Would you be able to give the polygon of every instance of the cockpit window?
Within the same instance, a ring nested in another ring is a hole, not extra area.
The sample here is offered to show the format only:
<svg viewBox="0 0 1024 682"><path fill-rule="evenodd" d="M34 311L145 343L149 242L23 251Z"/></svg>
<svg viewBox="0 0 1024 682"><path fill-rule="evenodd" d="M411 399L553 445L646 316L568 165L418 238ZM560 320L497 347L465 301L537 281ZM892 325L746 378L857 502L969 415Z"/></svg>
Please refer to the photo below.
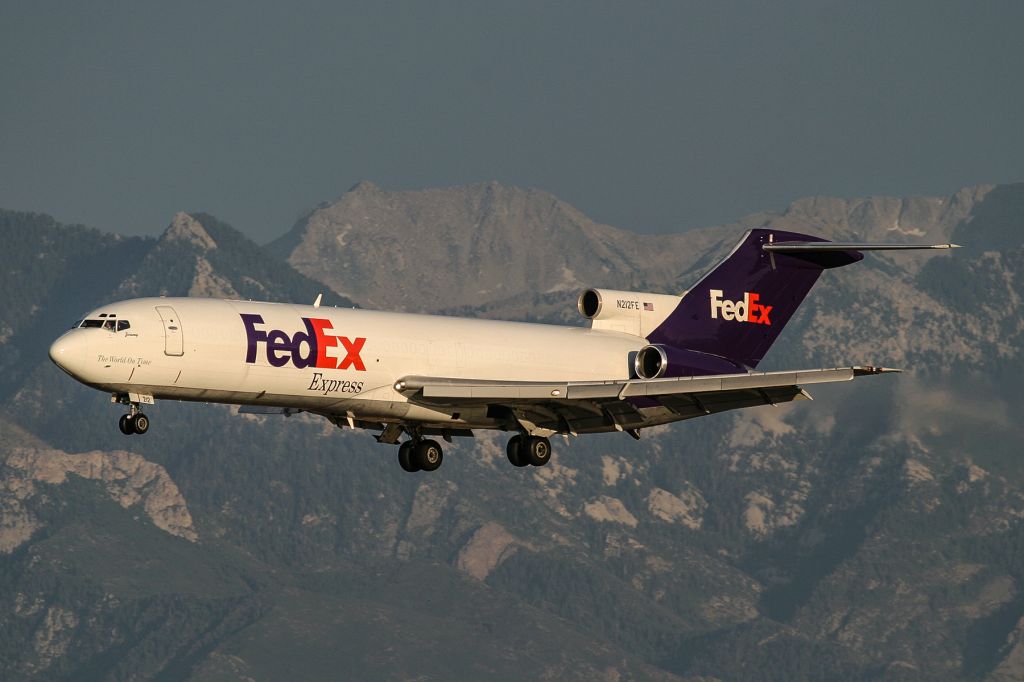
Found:
<svg viewBox="0 0 1024 682"><path fill-rule="evenodd" d="M76 323L76 327L87 328L102 328L114 332L118 332L126 330L130 328L130 322L126 320L118 320L112 317L104 319L87 319L80 322L80 324Z"/></svg>
<svg viewBox="0 0 1024 682"><path fill-rule="evenodd" d="M74 322L70 329L75 329L82 325L82 320L76 320L78 321Z"/></svg>

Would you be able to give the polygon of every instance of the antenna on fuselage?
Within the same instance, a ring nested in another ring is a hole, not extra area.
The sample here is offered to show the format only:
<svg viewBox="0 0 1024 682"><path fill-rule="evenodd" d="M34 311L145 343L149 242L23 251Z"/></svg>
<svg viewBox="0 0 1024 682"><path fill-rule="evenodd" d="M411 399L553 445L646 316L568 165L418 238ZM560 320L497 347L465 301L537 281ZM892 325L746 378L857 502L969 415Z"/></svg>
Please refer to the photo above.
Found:
<svg viewBox="0 0 1024 682"><path fill-rule="evenodd" d="M322 292L317 295L317 296L313 304L314 309L315 308L319 308L323 297L323 293Z"/></svg>

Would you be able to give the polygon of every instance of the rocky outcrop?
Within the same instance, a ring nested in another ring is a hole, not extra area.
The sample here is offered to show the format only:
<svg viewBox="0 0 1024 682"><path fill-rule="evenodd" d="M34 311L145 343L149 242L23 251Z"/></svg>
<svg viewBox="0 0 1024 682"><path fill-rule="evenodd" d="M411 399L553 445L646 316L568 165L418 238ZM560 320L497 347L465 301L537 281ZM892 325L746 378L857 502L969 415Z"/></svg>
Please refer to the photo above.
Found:
<svg viewBox="0 0 1024 682"><path fill-rule="evenodd" d="M195 274L188 295L195 297L228 298L240 298L239 294L227 279L217 273L208 260L200 256L196 256Z"/></svg>
<svg viewBox="0 0 1024 682"><path fill-rule="evenodd" d="M669 523L678 523L691 529L699 529L703 522L703 515L708 505L700 492L691 486L687 485L677 495L657 487L653 488L647 498L649 512L656 518Z"/></svg>
<svg viewBox="0 0 1024 682"><path fill-rule="evenodd" d="M42 524L30 513L28 501L39 492L39 484L59 485L65 483L70 475L101 482L110 498L125 508L140 507L156 527L194 543L198 537L185 501L179 489L164 468L133 453L121 451L72 454L53 449L14 448L4 460L5 475L0 483L0 552L9 553L28 540Z"/></svg>
<svg viewBox="0 0 1024 682"><path fill-rule="evenodd" d="M584 514L594 520L603 523L617 523L634 529L638 524L638 520L623 504L621 500L607 496L601 496L596 499L586 502L583 506Z"/></svg>
<svg viewBox="0 0 1024 682"><path fill-rule="evenodd" d="M161 239L170 242L184 242L203 250L212 250L218 248L217 243L199 221L187 213L179 212L174 217L171 223L162 235Z"/></svg>
<svg viewBox="0 0 1024 682"><path fill-rule="evenodd" d="M484 580L502 562L514 553L518 547L515 538L500 524L493 522L488 522L476 530L459 552L455 564L457 569L478 580Z"/></svg>

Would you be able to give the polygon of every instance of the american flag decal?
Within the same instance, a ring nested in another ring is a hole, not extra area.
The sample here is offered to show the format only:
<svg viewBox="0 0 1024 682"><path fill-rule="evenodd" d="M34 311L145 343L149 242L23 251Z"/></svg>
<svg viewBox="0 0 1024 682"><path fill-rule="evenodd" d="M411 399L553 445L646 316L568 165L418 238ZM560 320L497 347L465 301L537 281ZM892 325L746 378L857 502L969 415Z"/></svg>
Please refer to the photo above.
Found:
<svg viewBox="0 0 1024 682"><path fill-rule="evenodd" d="M644 301L643 306L644 311L648 311L653 312L654 308L654 307L652 303L645 302Z"/></svg>

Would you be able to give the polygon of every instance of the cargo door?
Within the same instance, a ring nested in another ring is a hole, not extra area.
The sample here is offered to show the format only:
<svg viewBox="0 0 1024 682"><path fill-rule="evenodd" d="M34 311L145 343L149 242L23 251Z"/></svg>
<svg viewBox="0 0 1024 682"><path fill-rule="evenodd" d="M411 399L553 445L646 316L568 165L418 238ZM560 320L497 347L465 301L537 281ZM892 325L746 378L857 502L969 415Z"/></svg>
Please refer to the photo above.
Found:
<svg viewBox="0 0 1024 682"><path fill-rule="evenodd" d="M177 314L173 308L169 306L155 306L162 320L165 334L165 354L171 356L183 356L183 335L180 320Z"/></svg>

